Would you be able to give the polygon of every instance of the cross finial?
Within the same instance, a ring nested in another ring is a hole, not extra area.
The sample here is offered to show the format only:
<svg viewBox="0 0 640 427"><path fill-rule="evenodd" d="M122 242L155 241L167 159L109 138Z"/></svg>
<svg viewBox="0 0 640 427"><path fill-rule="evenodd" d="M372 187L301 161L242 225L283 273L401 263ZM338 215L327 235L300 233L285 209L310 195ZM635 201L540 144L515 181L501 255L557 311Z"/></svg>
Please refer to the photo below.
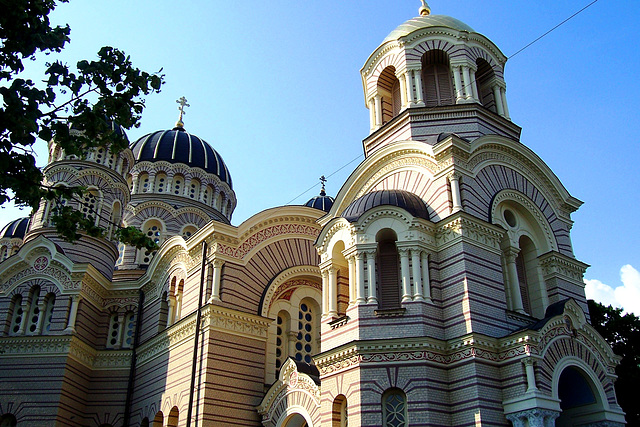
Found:
<svg viewBox="0 0 640 427"><path fill-rule="evenodd" d="M422 5L419 9L419 15L422 16L426 16L430 15L431 11L430 7L428 5L425 0L421 0Z"/></svg>
<svg viewBox="0 0 640 427"><path fill-rule="evenodd" d="M323 174L319 179L321 182L322 187L321 190L320 195L322 196L326 195L325 186L325 182L326 184L327 180Z"/></svg>
<svg viewBox="0 0 640 427"><path fill-rule="evenodd" d="M187 103L187 99L183 96L177 100L176 101L179 105L178 109L180 113L179 114L179 118L177 122L176 123L176 127L180 127L180 128L184 127L183 119L183 115L186 114L183 107L187 107L191 106Z"/></svg>

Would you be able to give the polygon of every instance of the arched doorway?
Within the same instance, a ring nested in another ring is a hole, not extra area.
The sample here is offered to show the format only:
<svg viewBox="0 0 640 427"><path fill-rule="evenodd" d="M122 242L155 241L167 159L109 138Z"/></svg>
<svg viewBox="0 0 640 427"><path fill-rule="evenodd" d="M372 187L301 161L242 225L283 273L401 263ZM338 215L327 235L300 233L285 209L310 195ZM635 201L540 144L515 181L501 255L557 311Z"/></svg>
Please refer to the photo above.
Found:
<svg viewBox="0 0 640 427"><path fill-rule="evenodd" d="M587 424L605 420L605 409L599 392L592 380L584 371L576 366L568 366L561 372L557 389L560 402L561 414L556 420L555 427L569 427Z"/></svg>
<svg viewBox="0 0 640 427"><path fill-rule="evenodd" d="M295 413L297 414L293 414L289 417L283 422L282 427L311 427L306 421L304 417L302 415Z"/></svg>

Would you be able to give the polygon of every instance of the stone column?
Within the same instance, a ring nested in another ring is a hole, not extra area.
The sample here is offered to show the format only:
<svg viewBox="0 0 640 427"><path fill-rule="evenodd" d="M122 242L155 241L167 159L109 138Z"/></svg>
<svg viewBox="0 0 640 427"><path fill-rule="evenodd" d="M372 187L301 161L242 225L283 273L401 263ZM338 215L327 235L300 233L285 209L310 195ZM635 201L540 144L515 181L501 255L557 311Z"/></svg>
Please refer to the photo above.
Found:
<svg viewBox="0 0 640 427"><path fill-rule="evenodd" d="M395 76L398 78L400 86L401 104L401 108L406 108L407 104L407 89L406 80L405 75L406 77L406 71L404 72L398 76Z"/></svg>
<svg viewBox="0 0 640 427"><path fill-rule="evenodd" d="M329 299L328 295L329 285L328 274L329 276L328 270L324 269L325 270L321 270L322 284L322 317L325 318L328 314L329 310L328 303Z"/></svg>
<svg viewBox="0 0 640 427"><path fill-rule="evenodd" d="M470 76L469 68L466 64L462 66L463 78L464 85L465 99L467 100L471 100L472 98L472 84Z"/></svg>
<svg viewBox="0 0 640 427"><path fill-rule="evenodd" d="M425 300L431 301L430 284L429 260L429 255L427 252L423 251L421 255L422 265L422 273L423 295Z"/></svg>
<svg viewBox="0 0 640 427"><path fill-rule="evenodd" d="M420 263L420 259L421 251L418 249L411 249L412 264L413 286L413 290L414 292L413 297L414 301L423 301L424 299L423 295L422 282Z"/></svg>
<svg viewBox="0 0 640 427"><path fill-rule="evenodd" d="M70 297L71 301L67 326L64 332L69 333L75 332L75 325L77 314L78 306L81 298L80 295L74 295Z"/></svg>
<svg viewBox="0 0 640 427"><path fill-rule="evenodd" d="M125 327L124 323L125 319L124 315L121 313L116 313L116 322L117 320L119 326L118 329L117 343L114 345L114 349L118 349L122 348Z"/></svg>
<svg viewBox="0 0 640 427"><path fill-rule="evenodd" d="M373 98L369 100L369 104L370 122L370 129L371 131L375 130L376 126L375 102Z"/></svg>
<svg viewBox="0 0 640 427"><path fill-rule="evenodd" d="M410 275L409 260L409 250L403 248L398 250L400 256L401 270L402 296L402 303L407 302L412 300L411 289Z"/></svg>
<svg viewBox="0 0 640 427"><path fill-rule="evenodd" d="M214 259L212 263L213 267L212 288L211 297L211 301L220 301L221 281L221 273L222 267L225 262L219 259Z"/></svg>
<svg viewBox="0 0 640 427"><path fill-rule="evenodd" d="M356 277L357 295L356 304L366 303L367 297L365 293L365 276L364 269L365 259L364 259L366 255L363 253L357 253L355 260L356 262Z"/></svg>
<svg viewBox="0 0 640 427"><path fill-rule="evenodd" d="M375 127L376 129L382 126L382 99L381 95L375 95L374 99L375 103Z"/></svg>
<svg viewBox="0 0 640 427"><path fill-rule="evenodd" d="M175 321L176 315L176 299L175 295L171 294L169 295L168 296L168 308L167 323L167 327L171 326Z"/></svg>
<svg viewBox="0 0 640 427"><path fill-rule="evenodd" d="M331 317L337 317L338 314L337 309L337 274L338 270L335 266L331 266L328 270L329 276L329 290L328 294L329 302L328 300L329 310L328 315Z"/></svg>
<svg viewBox="0 0 640 427"><path fill-rule="evenodd" d="M349 306L354 305L356 301L356 285L357 287L356 278L356 265L355 254L353 254L347 258L349 275L348 281L349 285Z"/></svg>
<svg viewBox="0 0 640 427"><path fill-rule="evenodd" d="M460 75L460 66L453 66L452 68L454 79L455 88L456 94L456 103L460 103L464 98L463 88Z"/></svg>
<svg viewBox="0 0 640 427"><path fill-rule="evenodd" d="M414 95L413 82L413 70L407 70L405 74L407 97L409 105L415 104L416 103L416 99Z"/></svg>
<svg viewBox="0 0 640 427"><path fill-rule="evenodd" d="M375 252L370 251L366 253L367 261L368 285L368 296L367 303L373 304L373 303L377 304L376 287L375 261Z"/></svg>
<svg viewBox="0 0 640 427"><path fill-rule="evenodd" d="M538 390L536 385L535 374L535 362L532 358L528 357L522 361L522 362L525 367L526 376L527 380L527 393L532 392Z"/></svg>
<svg viewBox="0 0 640 427"><path fill-rule="evenodd" d="M139 173L137 172L132 174L132 184L131 195L137 194L138 193L139 181Z"/></svg>
<svg viewBox="0 0 640 427"><path fill-rule="evenodd" d="M470 70L471 84L471 88L473 97L475 101L480 102L480 99L477 86L476 75L475 77L476 70L472 68Z"/></svg>
<svg viewBox="0 0 640 427"><path fill-rule="evenodd" d="M461 196L459 182L460 176L457 172L453 172L448 175L449 180L451 184L452 202L453 204L451 214L462 210L461 200Z"/></svg>
<svg viewBox="0 0 640 427"><path fill-rule="evenodd" d="M525 314L523 307L516 265L516 257L520 250L514 247L510 247L504 250L505 263L507 270L507 277L508 281L507 286L510 292L512 305L511 309L521 314Z"/></svg>
<svg viewBox="0 0 640 427"><path fill-rule="evenodd" d="M510 119L510 116L507 103L506 94L506 90L505 86L500 88L501 97L503 108L505 118Z"/></svg>
<svg viewBox="0 0 640 427"><path fill-rule="evenodd" d="M152 193L154 190L155 192L155 182L156 172L150 172L148 176L149 181L146 193Z"/></svg>
<svg viewBox="0 0 640 427"><path fill-rule="evenodd" d="M43 297L42 297L42 301L38 304L39 312L38 320L35 334L40 335L42 334L43 325L44 323L44 319L46 316L46 304Z"/></svg>
<svg viewBox="0 0 640 427"><path fill-rule="evenodd" d="M500 88L498 84L494 84L492 88L494 97L494 101L496 106L497 113L502 116L504 116L504 110L502 100L501 92Z"/></svg>
<svg viewBox="0 0 640 427"><path fill-rule="evenodd" d="M414 70L413 69L416 86L416 98L417 96L416 104L419 106L424 106L423 93L422 94L423 89L421 77L421 70Z"/></svg>

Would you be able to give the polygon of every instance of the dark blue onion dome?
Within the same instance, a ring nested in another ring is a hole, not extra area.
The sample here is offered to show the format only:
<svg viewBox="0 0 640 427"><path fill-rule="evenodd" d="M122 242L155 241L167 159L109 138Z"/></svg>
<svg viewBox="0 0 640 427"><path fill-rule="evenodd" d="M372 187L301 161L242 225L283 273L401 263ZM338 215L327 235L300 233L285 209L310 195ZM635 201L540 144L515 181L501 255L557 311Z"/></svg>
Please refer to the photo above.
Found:
<svg viewBox="0 0 640 427"><path fill-rule="evenodd" d="M11 238L23 239L25 235L29 225L30 220L29 216L24 218L16 219L5 226L0 232L0 238L6 238L13 239Z"/></svg>
<svg viewBox="0 0 640 427"><path fill-rule="evenodd" d="M381 190L374 191L364 195L357 199L348 206L341 215L349 222L356 222L366 212L375 207L386 205L394 206L402 208L415 217L419 217L429 221L429 215L425 202L418 196L405 190Z"/></svg>
<svg viewBox="0 0 640 427"><path fill-rule="evenodd" d="M232 188L232 181L228 170L221 156L205 141L198 137L187 132L181 126L177 126L171 130L162 130L147 134L136 141L131 146L136 162L147 161L153 162L160 161L166 161L172 163L182 163L192 167L197 167L217 176Z"/></svg>
<svg viewBox="0 0 640 427"><path fill-rule="evenodd" d="M304 206L310 207L328 212L334 204L334 198L330 196L327 196L324 187L320 190L320 195L312 198L306 202Z"/></svg>

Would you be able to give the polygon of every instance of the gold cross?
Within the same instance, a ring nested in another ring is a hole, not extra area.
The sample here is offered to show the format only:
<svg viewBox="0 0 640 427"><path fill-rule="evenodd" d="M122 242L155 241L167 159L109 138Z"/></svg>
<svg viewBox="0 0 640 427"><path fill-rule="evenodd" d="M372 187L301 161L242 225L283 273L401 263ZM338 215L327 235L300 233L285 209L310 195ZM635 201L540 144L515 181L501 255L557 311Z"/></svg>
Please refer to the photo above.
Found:
<svg viewBox="0 0 640 427"><path fill-rule="evenodd" d="M178 122L182 124L183 115L187 113L184 112L184 107L188 107L191 106L187 103L187 99L183 96L179 99L175 101L180 105L178 109L180 113L179 116Z"/></svg>

